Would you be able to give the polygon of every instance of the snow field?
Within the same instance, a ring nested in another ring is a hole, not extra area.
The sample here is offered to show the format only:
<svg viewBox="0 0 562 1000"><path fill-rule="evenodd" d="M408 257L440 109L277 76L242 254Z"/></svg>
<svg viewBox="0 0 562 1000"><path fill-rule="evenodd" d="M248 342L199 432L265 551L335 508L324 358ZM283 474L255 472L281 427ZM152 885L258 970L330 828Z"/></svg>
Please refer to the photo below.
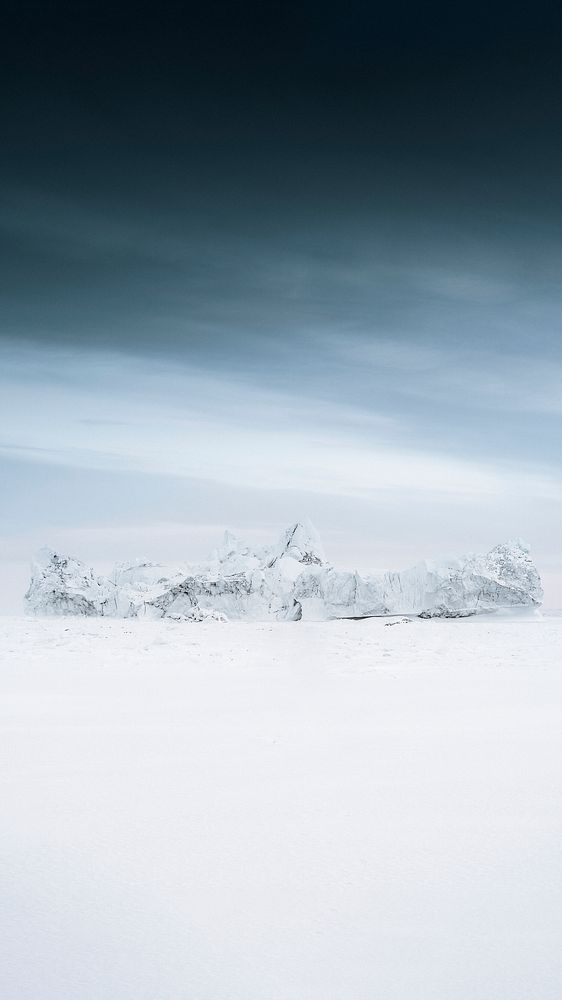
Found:
<svg viewBox="0 0 562 1000"><path fill-rule="evenodd" d="M1 892L2 997L24 1000L430 1000L559 1000L562 988L560 873L562 869L562 618L483 618L464 620L265 623L187 623L73 618L0 620L0 715L2 754Z"/></svg>

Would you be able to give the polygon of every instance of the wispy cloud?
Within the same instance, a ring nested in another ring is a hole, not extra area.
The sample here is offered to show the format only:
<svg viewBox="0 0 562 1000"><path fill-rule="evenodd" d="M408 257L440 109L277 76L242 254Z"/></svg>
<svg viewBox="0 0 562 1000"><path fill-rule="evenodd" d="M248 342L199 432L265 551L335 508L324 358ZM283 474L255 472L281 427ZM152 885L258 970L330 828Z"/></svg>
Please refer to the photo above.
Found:
<svg viewBox="0 0 562 1000"><path fill-rule="evenodd" d="M2 369L1 406L3 426L12 430L4 445L13 453L85 468L123 469L196 478L259 489L296 490L335 495L362 496L386 491L479 499L514 492L545 497L562 496L559 471L527 463L476 461L444 454L418 442L414 446L402 443L400 424L380 414L287 391L283 393L210 372L107 353L49 351L44 358L28 352L4 353ZM391 349L383 345L381 356L389 368ZM25 361L30 353L36 362L28 370ZM431 372L425 355L425 381Z"/></svg>
<svg viewBox="0 0 562 1000"><path fill-rule="evenodd" d="M455 408L468 404L475 414L480 410L493 410L547 414L562 416L562 363L556 359L545 360L530 353L511 352L462 343L454 343L450 346L405 339L399 341L384 337L375 339L352 335L343 340L330 336L323 338L324 344L345 363L350 363L376 386L378 380L398 396L416 398L452 405L451 418L455 418Z"/></svg>

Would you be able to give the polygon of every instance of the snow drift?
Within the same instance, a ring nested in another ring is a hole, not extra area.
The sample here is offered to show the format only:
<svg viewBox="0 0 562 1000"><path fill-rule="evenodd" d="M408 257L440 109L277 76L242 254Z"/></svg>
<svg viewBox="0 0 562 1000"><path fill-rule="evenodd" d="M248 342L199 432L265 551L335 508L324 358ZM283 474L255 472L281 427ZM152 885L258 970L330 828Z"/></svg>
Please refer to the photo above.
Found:
<svg viewBox="0 0 562 1000"><path fill-rule="evenodd" d="M284 620L346 618L392 615L416 615L422 617L461 617L503 609L540 606L542 598L541 582L526 545L520 540L498 545L488 553L437 562L425 561L405 571L363 575L336 569L328 563L319 537L310 524L296 523L285 531L276 545L260 548L249 547L228 531L208 562L202 565L168 567L140 559L130 564L118 564L109 577L96 576L93 570L76 559L43 548L33 562L31 583L25 598L29 612L44 615L85 615L90 616L172 618L183 620L223 619Z"/></svg>

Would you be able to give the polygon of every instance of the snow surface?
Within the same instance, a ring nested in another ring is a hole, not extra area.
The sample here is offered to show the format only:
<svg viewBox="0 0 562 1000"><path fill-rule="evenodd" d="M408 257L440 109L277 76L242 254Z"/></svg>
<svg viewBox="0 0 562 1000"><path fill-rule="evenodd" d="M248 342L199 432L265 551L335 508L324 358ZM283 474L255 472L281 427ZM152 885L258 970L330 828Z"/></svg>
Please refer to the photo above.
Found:
<svg viewBox="0 0 562 1000"><path fill-rule="evenodd" d="M531 559L528 547L520 540L498 545L486 554L423 563L404 571L360 576L357 572L339 571L327 562L319 537L311 524L296 523L284 531L276 545L254 550L227 531L207 564L197 566L179 565L170 567L141 560L129 565L118 564L109 578L95 575L94 570L77 560L44 547L33 563L31 583L25 597L28 611L38 614L73 614L83 616L172 618L201 621L207 617L261 621L366 617L377 615L407 614L428 617L460 617L515 607L539 606L543 595L539 574Z"/></svg>
<svg viewBox="0 0 562 1000"><path fill-rule="evenodd" d="M562 618L484 616L467 620L382 620L282 623L187 623L78 617L0 619L0 716L2 747L2 996L19 1000L512 1000L559 1000L562 990L560 875L562 868Z"/></svg>

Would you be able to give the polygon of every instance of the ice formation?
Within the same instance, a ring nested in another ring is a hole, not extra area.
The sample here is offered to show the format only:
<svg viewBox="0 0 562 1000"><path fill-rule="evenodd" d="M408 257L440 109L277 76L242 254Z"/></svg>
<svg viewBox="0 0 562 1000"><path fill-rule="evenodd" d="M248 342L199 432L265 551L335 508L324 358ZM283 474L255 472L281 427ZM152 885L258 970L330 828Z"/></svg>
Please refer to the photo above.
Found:
<svg viewBox="0 0 562 1000"><path fill-rule="evenodd" d="M105 609L112 590L109 580L95 575L93 570L75 558L61 555L46 547L38 552L33 561L31 583L25 597L28 609L36 613L58 615L77 615L94 616L106 613L115 613L117 609L109 600L109 607Z"/></svg>
<svg viewBox="0 0 562 1000"><path fill-rule="evenodd" d="M96 576L93 570L77 560L43 548L33 563L31 584L25 598L29 611L38 614L105 615L115 617L170 617L179 620L227 619L274 620L324 619L398 615L414 615L422 617L461 617L508 608L539 606L542 598L541 582L526 545L521 540L499 545L484 555L472 555L440 562L423 562L405 571L363 575L336 569L327 562L319 537L310 524L296 523L285 531L276 545L258 548L244 544L228 531L208 562L199 566L179 565L171 568L144 560L117 565L109 577Z"/></svg>

